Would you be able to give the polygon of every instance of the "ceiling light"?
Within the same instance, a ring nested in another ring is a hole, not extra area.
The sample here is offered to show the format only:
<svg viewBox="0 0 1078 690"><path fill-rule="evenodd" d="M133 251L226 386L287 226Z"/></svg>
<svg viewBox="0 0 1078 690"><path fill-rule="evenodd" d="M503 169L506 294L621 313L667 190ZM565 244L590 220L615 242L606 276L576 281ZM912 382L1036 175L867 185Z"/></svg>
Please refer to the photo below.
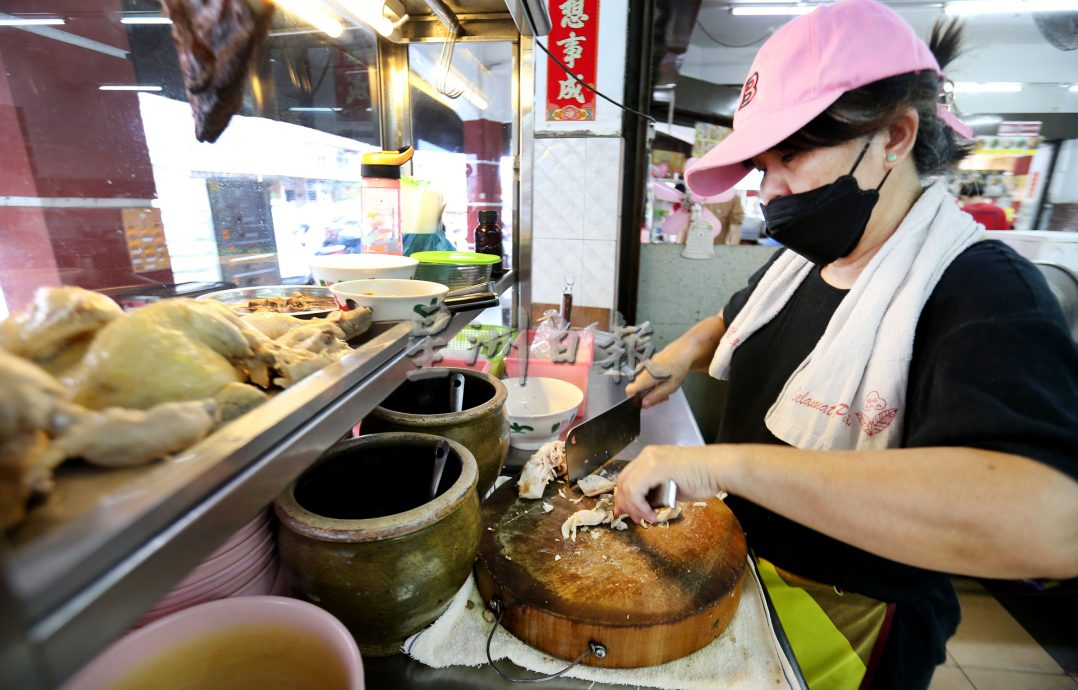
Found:
<svg viewBox="0 0 1078 690"><path fill-rule="evenodd" d="M169 18L160 16L132 16L121 18L121 23L129 25L169 25L173 23Z"/></svg>
<svg viewBox="0 0 1078 690"><path fill-rule="evenodd" d="M62 25L66 23L64 19L60 18L20 18L10 17L0 19L0 26L11 26L15 27L24 26L39 26Z"/></svg>
<svg viewBox="0 0 1078 690"><path fill-rule="evenodd" d="M385 3L368 0L327 0L342 17L356 23L365 24L384 37L391 36L396 27L393 21L384 16Z"/></svg>
<svg viewBox="0 0 1078 690"><path fill-rule="evenodd" d="M324 11L308 0L273 0L274 4L320 30L332 38L340 37L344 30L343 24L335 17Z"/></svg>
<svg viewBox="0 0 1078 690"><path fill-rule="evenodd" d="M954 93L959 94L1016 94L1022 90L1022 84L1019 82L954 82Z"/></svg>
<svg viewBox="0 0 1078 690"><path fill-rule="evenodd" d="M102 84L98 88L103 91L135 91L158 92L162 91L162 87L158 85L112 85Z"/></svg>
<svg viewBox="0 0 1078 690"><path fill-rule="evenodd" d="M1078 10L1078 0L953 0L945 4L945 12L950 15L961 16L984 14L1008 14L1028 12L1042 12L1071 11Z"/></svg>
<svg viewBox="0 0 1078 690"><path fill-rule="evenodd" d="M804 15L814 10L815 6L733 6L730 11L733 15L742 16L789 16Z"/></svg>

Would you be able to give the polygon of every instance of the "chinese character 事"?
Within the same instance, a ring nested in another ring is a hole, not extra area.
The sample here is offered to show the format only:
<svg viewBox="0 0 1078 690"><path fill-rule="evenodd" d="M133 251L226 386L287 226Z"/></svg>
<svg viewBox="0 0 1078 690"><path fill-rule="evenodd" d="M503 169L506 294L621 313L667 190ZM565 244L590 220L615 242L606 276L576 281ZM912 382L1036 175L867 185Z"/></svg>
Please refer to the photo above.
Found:
<svg viewBox="0 0 1078 690"><path fill-rule="evenodd" d="M573 99L582 104L586 101L582 92L582 83L567 74L566 79L559 81L559 89L558 100L562 100ZM583 75L578 75L579 79L583 79Z"/></svg>
<svg viewBox="0 0 1078 690"><path fill-rule="evenodd" d="M567 0L558 7L562 11L561 28L568 28L579 29L584 27L584 23L590 19L589 15L584 13L584 0Z"/></svg>
<svg viewBox="0 0 1078 690"><path fill-rule="evenodd" d="M574 68L576 60L582 56L583 52L583 48L580 44L587 39L585 36L578 36L574 31L570 31L568 37L556 42L556 45L564 47L563 57L563 61L569 68Z"/></svg>

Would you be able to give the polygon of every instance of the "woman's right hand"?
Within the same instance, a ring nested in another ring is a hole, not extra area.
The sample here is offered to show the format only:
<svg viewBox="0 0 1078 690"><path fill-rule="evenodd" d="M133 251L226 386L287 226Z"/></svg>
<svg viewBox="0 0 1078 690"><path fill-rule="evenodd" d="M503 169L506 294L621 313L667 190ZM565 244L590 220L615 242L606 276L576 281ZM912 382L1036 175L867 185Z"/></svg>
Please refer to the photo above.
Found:
<svg viewBox="0 0 1078 690"><path fill-rule="evenodd" d="M666 401L681 386L688 374L692 358L680 352L676 341L651 358L651 363L658 366L649 368L642 363L637 367L636 378L626 387L626 395L630 397L641 391L648 391L642 401L642 407L648 408ZM662 379L663 370L670 375Z"/></svg>

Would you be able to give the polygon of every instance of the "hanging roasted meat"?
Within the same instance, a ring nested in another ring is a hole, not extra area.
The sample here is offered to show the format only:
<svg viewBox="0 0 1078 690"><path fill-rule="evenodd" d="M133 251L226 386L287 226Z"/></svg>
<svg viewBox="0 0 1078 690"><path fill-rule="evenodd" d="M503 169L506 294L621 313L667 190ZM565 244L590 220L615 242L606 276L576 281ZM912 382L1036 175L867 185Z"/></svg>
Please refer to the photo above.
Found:
<svg viewBox="0 0 1078 690"><path fill-rule="evenodd" d="M265 0L163 0L164 7L173 24L172 34L177 48L183 79L195 119L197 139L202 142L215 142L233 116L242 106L244 83L253 56L268 34L275 5Z"/></svg>

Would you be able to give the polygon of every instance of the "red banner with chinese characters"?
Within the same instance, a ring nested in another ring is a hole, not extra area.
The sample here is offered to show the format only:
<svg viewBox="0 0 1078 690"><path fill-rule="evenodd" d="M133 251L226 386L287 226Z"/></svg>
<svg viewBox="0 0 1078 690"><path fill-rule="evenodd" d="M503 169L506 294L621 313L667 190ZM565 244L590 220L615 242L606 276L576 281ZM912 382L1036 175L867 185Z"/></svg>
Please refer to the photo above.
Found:
<svg viewBox="0 0 1078 690"><path fill-rule="evenodd" d="M595 87L597 76L597 49L599 22L599 0L549 0L549 9L553 26L546 40L547 49L576 75L590 86ZM594 121L596 117L596 95L568 75L559 65L547 58L547 82L546 121Z"/></svg>

